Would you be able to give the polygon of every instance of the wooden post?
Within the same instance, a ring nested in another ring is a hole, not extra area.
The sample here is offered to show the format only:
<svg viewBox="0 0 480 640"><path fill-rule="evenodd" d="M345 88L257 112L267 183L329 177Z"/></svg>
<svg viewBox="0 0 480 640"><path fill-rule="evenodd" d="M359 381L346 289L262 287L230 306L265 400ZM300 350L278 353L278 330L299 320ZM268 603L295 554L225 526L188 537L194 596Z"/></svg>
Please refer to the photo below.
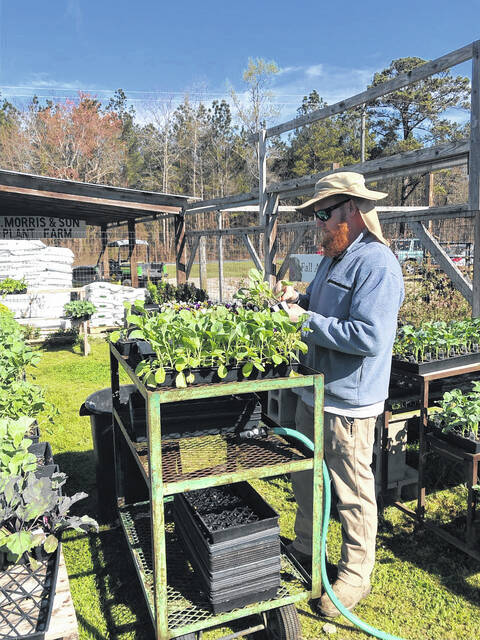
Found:
<svg viewBox="0 0 480 640"><path fill-rule="evenodd" d="M129 248L130 270L131 277L130 278L132 287L138 287L137 257L136 244L136 228L134 220L128 220L128 234Z"/></svg>
<svg viewBox="0 0 480 640"><path fill-rule="evenodd" d="M108 233L106 225L102 225L101 230L101 250L102 272L102 276L104 280L109 280L110 276L108 246Z"/></svg>
<svg viewBox="0 0 480 640"><path fill-rule="evenodd" d="M259 180L259 209L258 226L265 226L266 209L267 203L266 180L266 129L259 130L258 145L258 158ZM259 248L258 246L260 257L262 252L261 239L259 235Z"/></svg>
<svg viewBox="0 0 480 640"><path fill-rule="evenodd" d="M219 301L222 302L223 300L223 239L221 233L218 237L218 251L219 273ZM221 230L222 228L222 211L218 211L218 229Z"/></svg>
<svg viewBox="0 0 480 640"><path fill-rule="evenodd" d="M276 262L277 240L278 210L279 199L278 194L270 194L268 200L265 214L264 235L264 263L265 279L273 286L276 281Z"/></svg>
<svg viewBox="0 0 480 640"><path fill-rule="evenodd" d="M432 207L434 204L434 176L433 172L429 172L426 176L425 189L425 202L428 207ZM433 235L433 221L429 219L428 224L428 232ZM427 261L427 265L431 265L431 258L429 253Z"/></svg>
<svg viewBox="0 0 480 640"><path fill-rule="evenodd" d="M200 288L208 290L207 279L207 271L206 248L206 238L202 235L200 239L199 250L199 270Z"/></svg>
<svg viewBox="0 0 480 640"><path fill-rule="evenodd" d="M365 162L365 157L366 135L366 108L364 104L362 108L361 123L361 136L360 140L361 154L361 163Z"/></svg>
<svg viewBox="0 0 480 640"><path fill-rule="evenodd" d="M176 259L176 274L177 284L182 284L186 282L186 266L185 262L186 258L185 233L185 215L183 210L175 218L175 237Z"/></svg>
<svg viewBox="0 0 480 640"><path fill-rule="evenodd" d="M474 223L474 255L473 286L472 317L480 317L480 40L473 42L472 63L471 117L469 165L469 205L471 210L475 212Z"/></svg>

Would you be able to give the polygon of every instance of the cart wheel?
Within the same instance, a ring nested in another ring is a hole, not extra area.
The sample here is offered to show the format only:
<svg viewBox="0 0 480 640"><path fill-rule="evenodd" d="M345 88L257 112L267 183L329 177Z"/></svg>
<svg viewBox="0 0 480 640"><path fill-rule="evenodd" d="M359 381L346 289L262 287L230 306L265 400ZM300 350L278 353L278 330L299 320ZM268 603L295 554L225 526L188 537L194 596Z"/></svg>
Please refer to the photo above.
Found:
<svg viewBox="0 0 480 640"><path fill-rule="evenodd" d="M267 637L271 640L297 640L301 634L301 630L296 608L292 603L266 612L266 625Z"/></svg>

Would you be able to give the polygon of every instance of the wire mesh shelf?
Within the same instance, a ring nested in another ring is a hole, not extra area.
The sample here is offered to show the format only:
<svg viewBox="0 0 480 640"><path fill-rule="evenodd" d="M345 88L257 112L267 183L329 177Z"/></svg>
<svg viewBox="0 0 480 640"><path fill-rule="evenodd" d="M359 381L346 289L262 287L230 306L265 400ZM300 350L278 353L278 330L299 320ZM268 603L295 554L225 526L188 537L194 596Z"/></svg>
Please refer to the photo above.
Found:
<svg viewBox="0 0 480 640"><path fill-rule="evenodd" d="M206 627L212 624L215 616L212 612L207 598L196 575L186 557L175 531L173 521L168 519L165 527L167 567L167 604L169 629L176 629L199 623ZM153 613L153 571L150 514L149 503L139 503L134 505L128 505L120 510L120 518L141 580L146 593L151 612ZM281 585L274 601L295 596L299 599L308 597L307 587L302 577L286 556L281 556Z"/></svg>
<svg viewBox="0 0 480 640"><path fill-rule="evenodd" d="M162 440L162 468L163 482L167 484L256 469L312 460L311 455L303 452L278 436L270 435L265 438L258 437L245 440L238 440L234 434L207 436L177 440ZM148 453L146 443L132 443L147 476L149 475Z"/></svg>

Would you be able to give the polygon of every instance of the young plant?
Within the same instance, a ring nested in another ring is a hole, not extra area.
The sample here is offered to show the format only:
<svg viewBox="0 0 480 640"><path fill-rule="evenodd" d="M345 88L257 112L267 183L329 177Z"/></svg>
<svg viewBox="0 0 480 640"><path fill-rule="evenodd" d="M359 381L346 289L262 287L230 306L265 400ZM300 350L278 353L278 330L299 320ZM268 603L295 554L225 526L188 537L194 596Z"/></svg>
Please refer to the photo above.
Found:
<svg viewBox="0 0 480 640"><path fill-rule="evenodd" d="M278 303L277 297L267 281L265 281L263 272L253 268L249 272L249 280L248 285L240 288L234 295L234 299L239 301L245 307L253 308L257 310L268 309Z"/></svg>
<svg viewBox="0 0 480 640"><path fill-rule="evenodd" d="M20 279L5 278L4 280L0 281L0 295L17 294L21 294L27 292L27 283L24 278Z"/></svg>
<svg viewBox="0 0 480 640"><path fill-rule="evenodd" d="M461 435L461 436L475 440L479 440L480 407L480 381L475 381L472 385L472 391L465 394L459 389L454 389L445 393L439 403L440 411L433 414L431 420L434 425L445 433L452 431Z"/></svg>
<svg viewBox="0 0 480 640"><path fill-rule="evenodd" d="M0 418L0 473L8 473L15 475L35 470L37 466L37 461L36 456L27 450L33 441L26 436L31 429L34 419L24 416L15 420L7 418Z"/></svg>
<svg viewBox="0 0 480 640"><path fill-rule="evenodd" d="M8 553L7 560L14 563L18 562L25 554L34 568L37 564L31 553L34 548L42 548L47 553L52 553L58 547L58 538L62 531L71 528L79 531L98 530L98 523L88 516L71 516L68 512L74 503L86 497L85 493L77 493L71 497L63 496L59 490L66 483L66 476L62 473L55 474L50 478L45 477L37 478L34 473L15 475L0 472L0 551Z"/></svg>
<svg viewBox="0 0 480 640"><path fill-rule="evenodd" d="M75 318L87 318L94 314L97 310L94 304L88 301L82 300L76 300L65 304L64 307L64 312L66 317Z"/></svg>

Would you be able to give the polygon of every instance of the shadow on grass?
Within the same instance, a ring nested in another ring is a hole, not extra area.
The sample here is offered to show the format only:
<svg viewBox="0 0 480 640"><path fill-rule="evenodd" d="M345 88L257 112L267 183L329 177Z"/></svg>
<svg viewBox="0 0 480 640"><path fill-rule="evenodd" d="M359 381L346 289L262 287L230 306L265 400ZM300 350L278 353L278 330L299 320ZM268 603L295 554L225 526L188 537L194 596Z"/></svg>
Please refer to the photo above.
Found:
<svg viewBox="0 0 480 640"><path fill-rule="evenodd" d="M480 606L480 593L477 587L469 585L467 579L472 575L480 571L480 563L471 557L447 543L430 531L423 528L416 527L414 532L403 530L398 533L398 527L393 527L386 521L382 521L377 537L377 545L381 542L383 547L389 549L395 558L412 564L424 571L438 577L446 589L452 593L464 598L476 606ZM379 559L379 564L391 562L387 559L383 562Z"/></svg>

